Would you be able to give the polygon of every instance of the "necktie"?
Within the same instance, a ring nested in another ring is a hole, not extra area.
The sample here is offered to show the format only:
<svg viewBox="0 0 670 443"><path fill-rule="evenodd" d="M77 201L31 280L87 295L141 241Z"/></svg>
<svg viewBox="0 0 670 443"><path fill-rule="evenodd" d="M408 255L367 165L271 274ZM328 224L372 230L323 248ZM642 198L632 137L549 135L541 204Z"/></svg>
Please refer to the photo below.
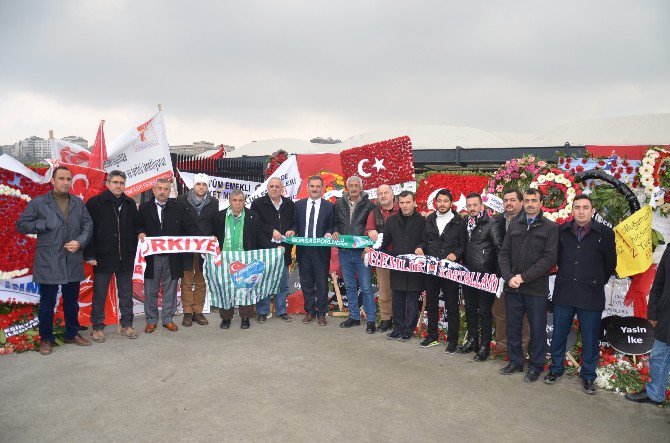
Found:
<svg viewBox="0 0 670 443"><path fill-rule="evenodd" d="M315 213L315 201L311 201L312 205L310 212L309 220L308 225L308 233L307 237L311 238L312 237L313 237Z"/></svg>
<svg viewBox="0 0 670 443"><path fill-rule="evenodd" d="M160 224L161 232L163 228L163 221L162 212L164 209L166 204L162 204L158 203L156 204L162 209L159 211L157 211L158 213Z"/></svg>
<svg viewBox="0 0 670 443"><path fill-rule="evenodd" d="M581 241L582 237L583 226L578 226L578 230L577 237L578 241Z"/></svg>
<svg viewBox="0 0 670 443"><path fill-rule="evenodd" d="M534 220L533 218L528 218L527 221L528 226L532 225L532 224Z"/></svg>

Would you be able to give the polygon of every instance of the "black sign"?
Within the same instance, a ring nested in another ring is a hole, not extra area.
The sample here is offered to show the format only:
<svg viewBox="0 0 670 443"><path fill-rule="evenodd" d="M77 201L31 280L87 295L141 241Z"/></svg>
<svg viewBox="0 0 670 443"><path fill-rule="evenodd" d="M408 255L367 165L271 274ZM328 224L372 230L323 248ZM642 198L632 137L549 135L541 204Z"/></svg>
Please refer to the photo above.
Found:
<svg viewBox="0 0 670 443"><path fill-rule="evenodd" d="M616 320L622 318L619 316L608 316L601 319L600 330L599 343L601 347L610 348L612 347L608 340L607 335L607 329L612 322Z"/></svg>
<svg viewBox="0 0 670 443"><path fill-rule="evenodd" d="M612 347L618 351L628 355L641 355L650 352L653 346L654 340L653 328L651 324L647 319L636 317L621 317L612 321L606 330L607 338Z"/></svg>

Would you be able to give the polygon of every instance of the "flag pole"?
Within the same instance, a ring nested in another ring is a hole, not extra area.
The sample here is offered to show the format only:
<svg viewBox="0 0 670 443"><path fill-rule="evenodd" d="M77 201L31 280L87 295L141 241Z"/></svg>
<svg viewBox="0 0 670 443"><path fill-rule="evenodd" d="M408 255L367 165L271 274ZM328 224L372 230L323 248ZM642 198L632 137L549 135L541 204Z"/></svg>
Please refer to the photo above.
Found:
<svg viewBox="0 0 670 443"><path fill-rule="evenodd" d="M158 107L159 112L162 112L162 106L160 103L157 105Z"/></svg>
<svg viewBox="0 0 670 443"><path fill-rule="evenodd" d="M54 139L54 132L53 130L49 130L49 139Z"/></svg>

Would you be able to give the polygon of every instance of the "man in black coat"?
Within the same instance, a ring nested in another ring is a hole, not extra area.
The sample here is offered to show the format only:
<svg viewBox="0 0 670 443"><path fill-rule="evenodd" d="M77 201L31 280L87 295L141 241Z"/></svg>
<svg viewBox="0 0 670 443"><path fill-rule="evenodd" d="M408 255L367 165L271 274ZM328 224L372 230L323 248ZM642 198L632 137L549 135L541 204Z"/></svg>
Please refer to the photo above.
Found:
<svg viewBox="0 0 670 443"><path fill-rule="evenodd" d="M132 327L133 321L132 273L137 246L138 212L135 201L125 194L126 173L115 169L107 174L107 189L101 194L93 197L85 204L93 221L93 235L91 241L84 250L84 259L93 266L94 274L91 320L93 327L92 339L96 342L105 342L104 332L105 308L111 275L115 275L121 318L122 335L132 339L137 338L137 334Z"/></svg>
<svg viewBox="0 0 670 443"><path fill-rule="evenodd" d="M222 251L229 251L242 250L246 251L271 248L275 246L271 241L269 236L263 227L260 217L251 210L244 208L245 195L240 189L232 191L229 198L230 207L218 212L213 221L214 234L218 240ZM240 305L237 310L241 318L241 329L250 329L249 319L254 316L254 305ZM220 329L229 329L234 313L234 307L227 309L220 308L219 312L222 320ZM241 234L237 228L243 219L243 226ZM237 245L235 239L239 239ZM233 229L228 229L227 225Z"/></svg>
<svg viewBox="0 0 670 443"><path fill-rule="evenodd" d="M553 362L549 372L544 379L545 383L552 384L561 378L563 373L567 339L572 327L574 315L578 316L582 337L582 364L580 372L586 394L595 394L596 367L598 363L600 347L599 342L600 322L605 305L605 295L604 286L616 269L616 251L614 234L611 229L592 219L596 211L587 195L579 195L573 200L572 207L573 221L562 224L559 228L558 269L552 299L554 307L551 352Z"/></svg>
<svg viewBox="0 0 670 443"><path fill-rule="evenodd" d="M426 255L458 262L462 259L466 238L466 233L463 220L456 211L452 209L453 196L448 189L442 189L436 193L435 204L437 211L427 216L422 242L415 251L417 255ZM425 277L427 324L427 336L420 346L424 348L438 345L438 325L439 295L441 290L444 296L448 322L448 328L447 335L448 341L446 353L453 354L456 349L460 325L459 298L459 286L456 282L437 276L429 275Z"/></svg>
<svg viewBox="0 0 670 443"><path fill-rule="evenodd" d="M642 391L634 394L627 394L626 398L634 402L660 404L665 401L668 378L670 374L670 247L666 247L657 269L655 278L649 294L648 313L648 319L654 328L655 341L650 355L649 364L651 380Z"/></svg>
<svg viewBox="0 0 670 443"><path fill-rule="evenodd" d="M365 313L367 320L366 333L373 334L376 330L376 306L372 289L372 273L370 267L365 266L362 254L363 249L353 249L339 248L338 255L341 269L348 297L349 318L340 324L340 327L347 328L360 325L360 311L358 303L358 292L360 287ZM334 219L335 231L332 238L338 239L340 234L347 235L364 236L368 216L374 206L363 189L363 183L361 178L357 176L351 176L346 180L347 192L336 202Z"/></svg>
<svg viewBox="0 0 670 443"><path fill-rule="evenodd" d="M395 256L405 254L413 254L422 242L426 221L416 210L415 194L410 191L403 191L399 194L398 201L400 211L387 219L384 227L382 243L380 247L380 251L386 251ZM391 270L390 277L392 293L393 331L387 334L387 339L405 341L412 339L418 315L418 303L421 292L424 288L424 274L420 273Z"/></svg>
<svg viewBox="0 0 670 443"><path fill-rule="evenodd" d="M203 260L200 254L187 253L182 255L183 263L183 276L181 282L181 296L184 314L182 325L186 327L192 326L193 321L201 325L207 325L208 321L202 313L206 295L206 286L203 273ZM205 173L194 174L194 186L185 194L178 197L177 202L182 204L193 219L197 221L200 236L213 236L213 219L218 211L218 200L211 197L208 191L209 178Z"/></svg>
<svg viewBox="0 0 670 443"><path fill-rule="evenodd" d="M268 180L268 193L252 202L250 209L259 215L265 235L277 244L281 244L282 235L291 229L294 217L295 203L290 199L283 196L284 190L284 182L276 176ZM289 267L292 260L292 247L286 247L284 255L284 272L281 278L278 294L274 294L275 300L276 316L287 322L293 319L287 314L288 280ZM259 322L265 322L270 311L270 297L257 302L256 307Z"/></svg>
<svg viewBox="0 0 670 443"><path fill-rule="evenodd" d="M501 249L499 264L502 275L506 282L504 288L506 297L508 350L509 364L500 370L501 374L507 375L517 372L524 372L524 357L521 344L521 332L524 313L528 316L531 333L531 360L529 369L523 380L527 382L536 382L543 370L546 353L546 316L547 297L549 293L549 272L556 263L558 246L558 228L555 223L543 216L541 209L542 205L542 194L538 189L530 188L524 192L524 214L522 218L511 223Z"/></svg>
<svg viewBox="0 0 670 443"><path fill-rule="evenodd" d="M146 256L146 264L144 288L145 300L144 306L146 321L145 333L154 333L159 317L158 306L158 291L162 286L162 325L173 333L179 329L172 319L177 307L176 290L177 280L183 276L183 259L181 254L158 254ZM173 199L169 199L170 181L165 178L158 178L153 189L154 198L142 203L139 208L139 237L142 241L145 236L149 237L199 235L197 222L188 211L186 206Z"/></svg>
<svg viewBox="0 0 670 443"><path fill-rule="evenodd" d="M296 246L296 256L298 261L300 281L304 297L304 309L307 314L303 320L304 324L311 323L316 316L320 326L327 326L326 315L328 311L328 279L330 264L331 247L318 247ZM308 179L308 198L299 200L295 205L294 218L291 230L286 233L287 238L294 235L312 238L331 238L334 230L334 204L322 198L323 192L323 179L319 176L313 176Z"/></svg>
<svg viewBox="0 0 670 443"><path fill-rule="evenodd" d="M481 196L475 192L466 197L466 207L468 214L464 227L467 233L466 238L466 244L463 256L463 264L472 272L491 273L495 274L497 269L497 259L503 241L495 221L484 211ZM461 353L477 352L473 360L484 361L489 358L493 324L492 307L495 298L495 294L468 286L462 285L468 331L467 341L456 350ZM481 342L479 338L478 321L481 317Z"/></svg>

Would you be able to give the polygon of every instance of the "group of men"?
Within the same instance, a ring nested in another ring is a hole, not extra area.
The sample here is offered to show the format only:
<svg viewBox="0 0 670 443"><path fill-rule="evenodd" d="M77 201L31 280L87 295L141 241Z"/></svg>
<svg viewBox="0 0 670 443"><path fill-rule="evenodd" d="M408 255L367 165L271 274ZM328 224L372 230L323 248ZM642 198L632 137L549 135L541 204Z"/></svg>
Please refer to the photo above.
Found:
<svg viewBox="0 0 670 443"><path fill-rule="evenodd" d="M573 220L558 226L542 214L542 191L533 188L504 190L504 213L494 217L488 214L478 193L466 196L467 216L463 218L451 207L454 199L449 189L440 189L435 196L435 211L424 217L417 209L414 192L401 191L396 201L391 186L383 185L376 189L376 204L365 194L361 177L349 176L344 194L334 204L323 198L324 184L320 175L307 179L308 197L295 202L283 196L283 180L270 178L266 195L255 200L247 210L243 191L232 191L228 208L219 211L218 202L209 196L207 175L195 174L193 189L176 199L169 199L170 181L158 178L153 190L154 197L138 206L124 193L125 173L111 170L107 178L107 190L85 203L69 194L73 174L62 166L53 170L53 191L32 200L16 223L19 232L38 235L33 279L40 284L40 353L51 354L53 340L53 314L59 284L62 290L67 342L85 346L92 344L79 334L77 298L85 260L94 267L94 291L92 309L93 341L104 342L104 307L111 276L116 275L123 336L134 338L132 302L132 271L138 240L148 236L216 235L223 252L280 247L283 236L338 239L340 235L368 236L375 242L382 236L380 249L392 255L412 254L430 256L464 264L472 272L500 274L505 280L504 293L498 299L491 293L436 276L376 268L379 291L380 329L389 340L409 341L413 336L419 316L420 293L426 293L427 335L420 345L424 349L438 345L439 300L441 292L448 320L446 353L474 354L475 362L489 359L495 317L496 340L493 353L507 353L510 361L499 373L507 375L525 371L525 348L529 345L530 363L523 381L536 382L543 371L547 345L546 331L550 273L558 266L552 298L554 330L551 345L552 364L543 381L551 385L562 377L567 336L577 314L583 341L581 376L585 393L594 394L600 322L605 302L604 287L617 266L613 230L593 219L595 209L587 195L576 195L571 208ZM202 258L195 254L160 254L147 257L145 276L145 333L153 333L159 321L158 292L162 290L162 326L175 333L176 287L180 277L184 314L182 326L209 324L202 313L205 295ZM305 310L304 322L327 326L330 247L297 246L296 253ZM368 335L377 332L375 295L372 289L372 269L364 264L365 249L338 249L339 260L348 297L349 317L340 324L343 329L361 325L360 291ZM667 336L670 306L665 252L651 294L649 314L657 329L655 380L670 372L670 340ZM286 311L288 268L291 261L291 248L284 248L284 270L275 300L277 318L292 321ZM240 306L241 328L247 329L254 314L260 324L268 319L269 296L254 306ZM467 335L459 346L461 299L465 305ZM233 309L220 309L221 329L230 328ZM659 387L649 395L644 392L630 400L657 402Z"/></svg>

